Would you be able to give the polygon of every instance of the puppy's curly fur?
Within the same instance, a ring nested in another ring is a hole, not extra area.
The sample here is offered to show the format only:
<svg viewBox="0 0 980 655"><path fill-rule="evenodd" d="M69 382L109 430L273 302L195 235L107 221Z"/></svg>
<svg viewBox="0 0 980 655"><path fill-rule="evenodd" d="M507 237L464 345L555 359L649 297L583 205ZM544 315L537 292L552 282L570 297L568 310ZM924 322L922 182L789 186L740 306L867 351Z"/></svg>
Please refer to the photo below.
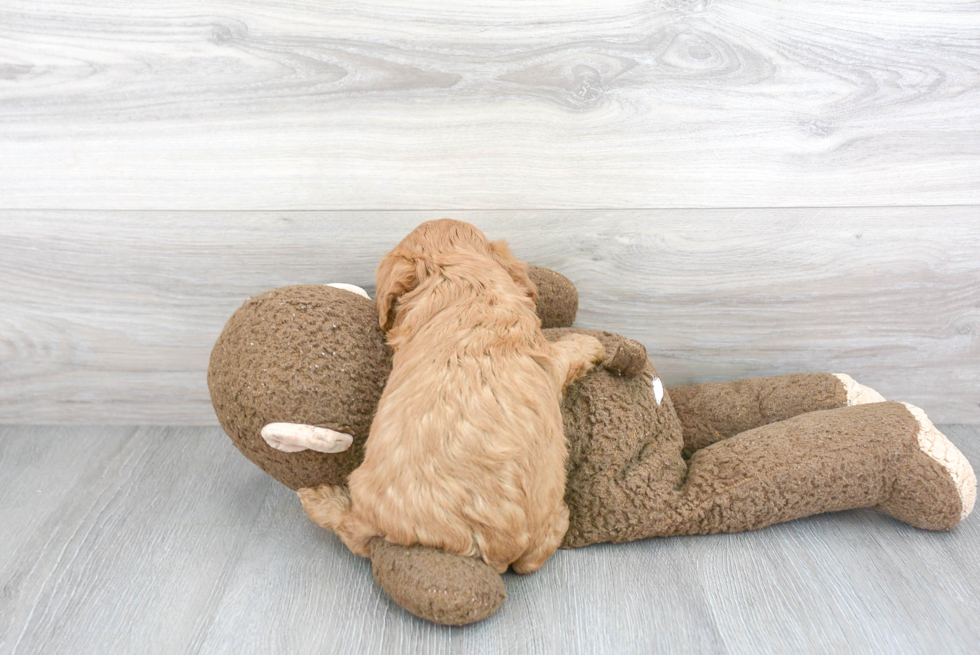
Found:
<svg viewBox="0 0 980 655"><path fill-rule="evenodd" d="M516 259L503 241L491 243L478 229L466 223L445 219L422 224L385 257L377 270L377 301L380 323L394 352L393 366L368 436L363 464L349 475L349 489L330 485L300 491L304 506L313 521L336 532L354 553L369 557L369 541L377 536L402 545L423 544L465 556L478 556L501 573L511 565L520 574L537 570L558 547L568 527L568 511L564 502L566 445L560 408L562 390L604 358L604 347L593 337L575 334L553 344L546 341L533 305L537 293L524 264Z"/></svg>

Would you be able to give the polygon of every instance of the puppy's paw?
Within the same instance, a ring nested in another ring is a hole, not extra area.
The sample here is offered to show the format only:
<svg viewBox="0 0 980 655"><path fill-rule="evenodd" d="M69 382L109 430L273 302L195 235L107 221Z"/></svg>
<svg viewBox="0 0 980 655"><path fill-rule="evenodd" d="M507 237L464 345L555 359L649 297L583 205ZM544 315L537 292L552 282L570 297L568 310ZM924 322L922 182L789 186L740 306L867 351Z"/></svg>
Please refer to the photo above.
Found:
<svg viewBox="0 0 980 655"><path fill-rule="evenodd" d="M562 358L565 374L564 387L582 378L595 366L606 359L606 350L602 343L594 337L589 335L574 333L567 336L552 344L553 351Z"/></svg>
<svg viewBox="0 0 980 655"><path fill-rule="evenodd" d="M603 343L598 339L590 335L580 334L571 334L567 338L571 343L571 348L574 358L580 365L584 365L587 370L601 363L606 359L607 351Z"/></svg>

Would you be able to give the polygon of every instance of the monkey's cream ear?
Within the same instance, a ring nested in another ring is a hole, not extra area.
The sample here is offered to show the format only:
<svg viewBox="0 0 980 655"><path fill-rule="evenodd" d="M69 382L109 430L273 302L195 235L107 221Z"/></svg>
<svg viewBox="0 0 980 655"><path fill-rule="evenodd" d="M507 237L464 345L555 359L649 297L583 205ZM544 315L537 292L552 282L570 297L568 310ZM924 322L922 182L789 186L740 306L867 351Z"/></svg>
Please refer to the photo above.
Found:
<svg viewBox="0 0 980 655"><path fill-rule="evenodd" d="M312 450L325 453L338 453L349 449L353 441L353 436L325 428L303 424L287 423L269 423L261 429L261 435L270 447L289 453L299 452L305 450Z"/></svg>
<svg viewBox="0 0 980 655"><path fill-rule="evenodd" d="M332 283L325 285L327 286L352 292L370 300L370 297L364 289L356 285L344 283Z"/></svg>

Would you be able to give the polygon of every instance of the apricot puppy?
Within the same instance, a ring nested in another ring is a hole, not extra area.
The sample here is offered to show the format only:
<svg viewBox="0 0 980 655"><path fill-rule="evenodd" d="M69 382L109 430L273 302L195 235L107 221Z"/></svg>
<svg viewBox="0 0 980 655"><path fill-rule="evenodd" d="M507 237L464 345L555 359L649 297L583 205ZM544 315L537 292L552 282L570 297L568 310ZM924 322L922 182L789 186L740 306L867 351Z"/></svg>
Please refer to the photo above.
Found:
<svg viewBox="0 0 980 655"><path fill-rule="evenodd" d="M466 556L478 556L500 573L511 565L519 574L538 570L559 545L568 527L568 510L564 502L567 448L560 407L563 389L605 358L604 348L596 338L573 334L553 344L545 341L535 309L536 291L525 264L515 259L503 241L491 243L478 229L464 222L445 219L423 223L384 258L377 271L377 301L380 323L393 350L393 367L367 438L364 461L349 477L349 489L329 484L299 492L305 509L314 522L335 531L355 554L369 556L369 541L377 536L405 546L418 543Z"/></svg>

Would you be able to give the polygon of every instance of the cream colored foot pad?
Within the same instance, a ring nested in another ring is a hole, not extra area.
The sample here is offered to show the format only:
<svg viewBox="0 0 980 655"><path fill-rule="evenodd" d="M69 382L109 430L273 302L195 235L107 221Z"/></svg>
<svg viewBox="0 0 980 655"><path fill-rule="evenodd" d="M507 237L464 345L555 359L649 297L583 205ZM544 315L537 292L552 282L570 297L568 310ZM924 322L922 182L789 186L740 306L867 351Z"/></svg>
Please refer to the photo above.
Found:
<svg viewBox="0 0 980 655"><path fill-rule="evenodd" d="M887 401L882 395L873 389L857 382L847 374L834 374L844 386L847 396L847 405L850 406L881 402Z"/></svg>
<svg viewBox="0 0 980 655"><path fill-rule="evenodd" d="M902 403L919 423L920 427L917 437L920 450L944 467L950 474L956 486L961 499L962 508L960 520L966 518L972 510L976 501L977 483L975 474L969 462L965 457L933 424L922 409L906 403Z"/></svg>

